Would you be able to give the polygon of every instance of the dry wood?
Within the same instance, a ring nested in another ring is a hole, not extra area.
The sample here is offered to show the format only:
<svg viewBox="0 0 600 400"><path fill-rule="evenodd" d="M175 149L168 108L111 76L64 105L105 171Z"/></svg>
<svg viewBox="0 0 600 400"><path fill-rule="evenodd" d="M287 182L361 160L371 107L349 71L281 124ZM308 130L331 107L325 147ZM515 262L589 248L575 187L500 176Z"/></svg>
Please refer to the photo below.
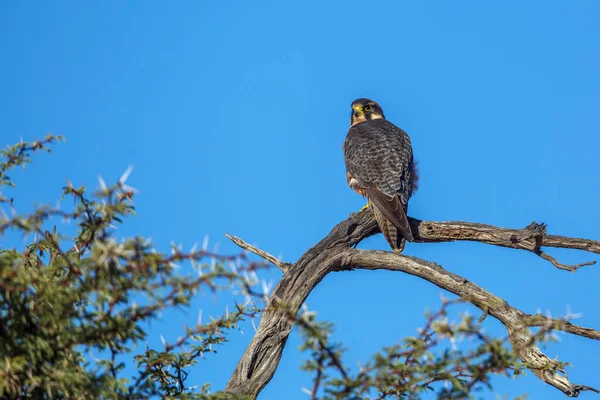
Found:
<svg viewBox="0 0 600 400"><path fill-rule="evenodd" d="M285 273L293 264L283 261L275 257L269 253L255 247L247 243L241 239L237 237L227 234L224 235L231 240L237 245L255 254L273 264Z"/></svg>
<svg viewBox="0 0 600 400"><path fill-rule="evenodd" d="M237 244L274 263L284 271L284 275L273 291L269 298L256 334L239 361L225 390L230 393L255 398L273 377L292 326L289 315L297 313L312 290L329 272L351 269L384 269L404 272L426 280L469 301L482 310L485 316L489 315L499 320L506 328L513 348L536 376L570 396L575 397L582 391L596 389L571 383L555 362L542 353L531 339L530 327L551 326L555 329L600 341L600 331L582 327L564 321L526 313L509 305L505 300L494 295L464 278L445 270L435 263L390 252L353 249L360 241L380 231L368 210L363 210L335 226L327 236L310 249L294 264L284 263L238 238L230 237ZM481 224L462 222L442 222L422 221L409 218L415 242L443 242L459 240L474 241L529 251L547 260L558 268L574 272L583 265L590 265L594 262L570 266L562 264L541 250L542 247L556 247L582 250L600 254L600 242L591 240L545 234L546 225L533 223L523 229L510 229Z"/></svg>

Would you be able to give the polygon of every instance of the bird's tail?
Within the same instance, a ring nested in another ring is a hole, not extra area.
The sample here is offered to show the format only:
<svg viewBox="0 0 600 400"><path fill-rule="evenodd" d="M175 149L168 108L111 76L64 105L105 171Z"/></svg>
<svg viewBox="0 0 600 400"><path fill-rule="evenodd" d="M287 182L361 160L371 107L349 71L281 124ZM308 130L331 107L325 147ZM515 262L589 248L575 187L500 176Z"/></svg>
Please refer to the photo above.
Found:
<svg viewBox="0 0 600 400"><path fill-rule="evenodd" d="M369 201L369 207L372 211L375 218L386 240L389 244L394 252L398 253L402 252L405 246L406 241L402 234L394 225L390 220L386 218L373 202Z"/></svg>

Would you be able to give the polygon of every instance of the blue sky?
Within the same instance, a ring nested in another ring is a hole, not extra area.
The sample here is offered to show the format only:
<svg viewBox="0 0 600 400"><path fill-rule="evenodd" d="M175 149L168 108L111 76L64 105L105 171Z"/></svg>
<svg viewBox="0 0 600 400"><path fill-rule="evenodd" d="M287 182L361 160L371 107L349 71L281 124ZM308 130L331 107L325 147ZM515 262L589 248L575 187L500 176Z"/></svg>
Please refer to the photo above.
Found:
<svg viewBox="0 0 600 400"><path fill-rule="evenodd" d="M346 186L341 146L347 131L351 101L361 96L378 100L389 119L410 133L421 173L421 188L410 202L411 216L429 220L463 220L523 228L534 220L547 222L551 233L599 239L598 135L600 131L600 3L592 1L501 2L358 2L159 2L1 2L0 15L2 145L41 137L51 131L68 139L16 177L19 186L19 206L25 209L35 200L54 203L66 178L95 187L99 173L108 181L117 179L130 164L135 168L128 183L141 190L136 202L138 215L121 228L120 234L150 236L161 249L172 240L189 247L209 234L211 246L219 242L222 252L237 252L223 235L228 231L292 262L340 221L365 203ZM415 333L426 309L439 307L441 289L400 273L356 271L329 275L308 298L308 307L336 325L335 337L350 349L346 361L354 366L383 346ZM471 243L408 244L405 253L440 263L528 312L549 310L555 315L565 314L567 305L584 316L576 323L600 329L597 289L600 267L587 267L574 274L556 269L532 254ZM599 386L599 343L561 334L561 342L546 349L547 355L574 363L568 374L573 382ZM259 399L304 399L301 387L311 387L311 377L300 372L299 338L295 332L288 342L279 370ZM251 335L250 325L195 370L190 379L223 388ZM197 298L188 314L168 314L150 333L151 342L160 345L159 334L175 338L182 323L196 320L198 307L219 314L230 299L206 297ZM531 399L561 399L565 396L530 376L518 380L496 379L495 393L514 395L528 393ZM550 251L564 262L582 262L594 257L572 251ZM381 235L364 241L362 248L388 248ZM486 329L502 333L498 323L487 318ZM278 271L264 277L277 281Z"/></svg>

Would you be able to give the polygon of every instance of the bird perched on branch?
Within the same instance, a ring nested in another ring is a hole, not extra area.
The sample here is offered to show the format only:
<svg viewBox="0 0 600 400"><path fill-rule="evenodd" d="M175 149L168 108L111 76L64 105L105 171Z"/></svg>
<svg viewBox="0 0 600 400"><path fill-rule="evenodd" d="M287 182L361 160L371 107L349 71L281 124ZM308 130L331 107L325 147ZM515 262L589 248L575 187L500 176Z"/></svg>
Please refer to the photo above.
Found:
<svg viewBox="0 0 600 400"><path fill-rule="evenodd" d="M349 186L358 193L369 198L366 207L370 207L385 238L395 252L401 252L404 248L406 240L413 242L413 236L407 217L408 201L417 187L418 177L410 139L407 133L385 119L383 111L377 102L361 97L352 103L351 125L344 143L343 148Z"/></svg>

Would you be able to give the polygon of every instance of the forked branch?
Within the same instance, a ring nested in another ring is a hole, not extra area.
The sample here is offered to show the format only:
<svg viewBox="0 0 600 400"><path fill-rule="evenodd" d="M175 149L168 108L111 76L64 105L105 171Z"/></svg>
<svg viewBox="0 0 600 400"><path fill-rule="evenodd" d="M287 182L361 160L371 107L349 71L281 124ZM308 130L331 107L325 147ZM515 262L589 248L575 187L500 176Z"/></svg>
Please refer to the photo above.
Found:
<svg viewBox="0 0 600 400"><path fill-rule="evenodd" d="M312 290L329 272L351 269L384 269L404 272L426 280L469 301L488 315L498 319L506 328L513 348L534 374L569 396L576 396L583 390L597 390L590 387L571 383L560 369L559 365L542 353L531 339L530 327L549 326L562 331L600 341L600 331L575 325L568 322L529 314L511 306L505 301L462 277L445 270L437 264L416 258L388 252L359 250L352 248L362 240L380 231L368 210L363 210L335 226L328 235L308 251L294 264L285 263L284 275L269 297L257 332L241 358L225 390L234 394L256 397L271 379L278 365L284 347L292 327L289 312L296 314ZM459 240L474 241L529 251L549 261L558 268L574 271L593 262L572 266L562 265L542 251L541 247L557 247L583 250L600 254L600 242L591 240L565 237L545 234L545 224L533 223L523 229L509 229L464 222L435 222L410 219L411 225L416 242L443 242ZM230 237L240 246L272 262L261 253L268 254L249 245L241 239ZM275 306L284 304L286 309L282 310Z"/></svg>

